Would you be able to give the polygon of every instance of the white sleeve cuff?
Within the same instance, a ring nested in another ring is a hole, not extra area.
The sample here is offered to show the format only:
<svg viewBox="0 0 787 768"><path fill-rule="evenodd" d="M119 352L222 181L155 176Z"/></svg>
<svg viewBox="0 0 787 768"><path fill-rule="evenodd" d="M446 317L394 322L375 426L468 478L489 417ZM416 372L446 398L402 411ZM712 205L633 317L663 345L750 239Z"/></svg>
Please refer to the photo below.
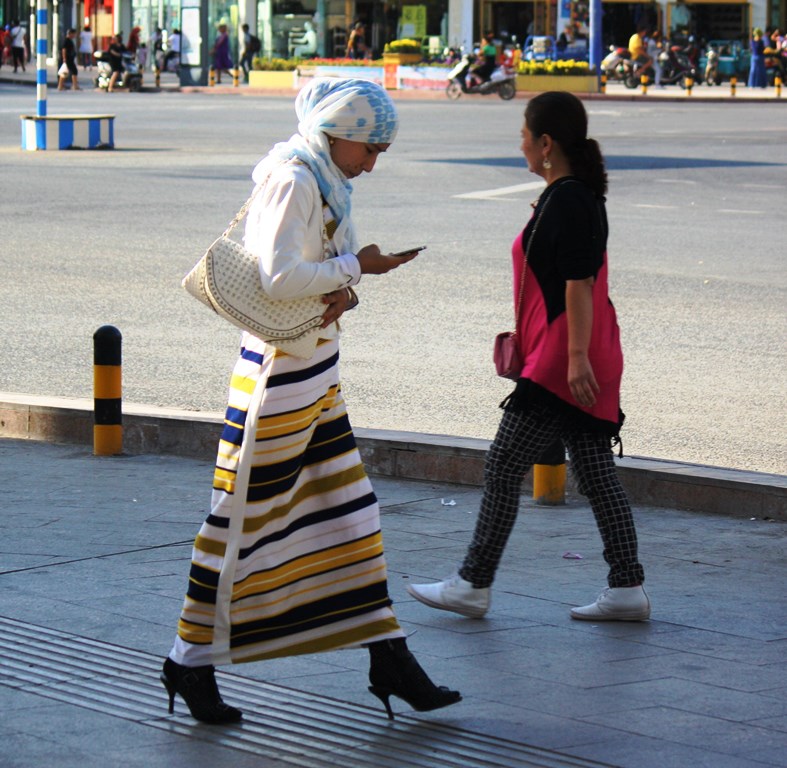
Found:
<svg viewBox="0 0 787 768"><path fill-rule="evenodd" d="M346 253L335 256L335 261L339 264L343 273L349 277L345 285L349 286L359 284L361 277L361 271L360 264L356 256L351 253Z"/></svg>

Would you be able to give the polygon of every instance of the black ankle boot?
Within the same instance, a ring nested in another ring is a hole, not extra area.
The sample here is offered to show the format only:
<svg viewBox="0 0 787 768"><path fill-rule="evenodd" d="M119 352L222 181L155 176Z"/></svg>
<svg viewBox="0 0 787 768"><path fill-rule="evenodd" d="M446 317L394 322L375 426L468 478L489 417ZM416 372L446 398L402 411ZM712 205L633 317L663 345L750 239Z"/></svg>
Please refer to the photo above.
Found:
<svg viewBox="0 0 787 768"><path fill-rule="evenodd" d="M451 705L461 700L461 694L444 686L436 686L429 678L408 648L404 638L377 642L369 645L371 663L369 678L371 685L368 690L379 698L385 706L389 719L395 719L389 700L391 694L405 700L415 711L429 711Z"/></svg>
<svg viewBox="0 0 787 768"><path fill-rule="evenodd" d="M174 698L176 693L182 697L195 719L206 723L219 724L239 721L242 717L241 711L223 702L219 693L215 678L213 666L188 667L178 664L168 657L164 663L160 678L169 695L169 714L174 712Z"/></svg>

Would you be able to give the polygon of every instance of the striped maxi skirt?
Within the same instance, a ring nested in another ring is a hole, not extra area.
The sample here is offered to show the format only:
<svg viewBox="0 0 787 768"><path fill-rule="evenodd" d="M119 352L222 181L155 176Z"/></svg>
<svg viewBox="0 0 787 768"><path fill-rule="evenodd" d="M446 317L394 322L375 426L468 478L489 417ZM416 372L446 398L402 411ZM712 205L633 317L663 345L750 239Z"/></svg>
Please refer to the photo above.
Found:
<svg viewBox="0 0 787 768"><path fill-rule="evenodd" d="M341 392L338 370L338 339L322 340L311 360L302 360L285 354L244 333L241 353L231 378L229 401L215 469L211 511L195 540L188 589L171 658L185 665L236 663L350 647L404 635L395 618L389 597L377 499L361 462Z"/></svg>

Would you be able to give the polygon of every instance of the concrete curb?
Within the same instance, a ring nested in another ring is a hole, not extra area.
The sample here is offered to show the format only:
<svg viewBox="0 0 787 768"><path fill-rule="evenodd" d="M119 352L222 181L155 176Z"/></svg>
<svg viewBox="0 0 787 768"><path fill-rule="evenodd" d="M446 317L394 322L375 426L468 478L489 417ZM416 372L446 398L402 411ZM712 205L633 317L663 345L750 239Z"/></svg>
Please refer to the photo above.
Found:
<svg viewBox="0 0 787 768"><path fill-rule="evenodd" d="M633 503L750 518L765 518L787 521L787 476L635 457L626 457L617 461L620 477ZM484 458L490 442L480 439L357 428L355 434L369 473L390 477L474 486L482 485ZM127 455L167 454L213 461L223 422L223 414L171 409L125 403L123 410L123 449ZM58 398L0 392L0 438L93 445L93 400ZM525 487L532 490L532 482L528 476ZM577 492L569 479L568 491Z"/></svg>

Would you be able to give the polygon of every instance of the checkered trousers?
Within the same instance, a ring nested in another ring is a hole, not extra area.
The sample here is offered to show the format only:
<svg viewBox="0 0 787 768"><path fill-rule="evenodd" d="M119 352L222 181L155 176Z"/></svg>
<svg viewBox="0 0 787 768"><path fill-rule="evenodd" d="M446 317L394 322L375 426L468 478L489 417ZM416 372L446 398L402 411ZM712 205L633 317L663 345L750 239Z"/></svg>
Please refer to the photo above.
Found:
<svg viewBox="0 0 787 768"><path fill-rule="evenodd" d="M612 588L636 586L644 581L644 571L637 558L637 538L631 509L625 492L619 482L610 444L610 438L599 434L577 431L570 426L570 418L542 406L535 406L526 412L506 410L486 458L485 484L480 513L472 540L459 574L477 588L489 587L492 583L517 515L523 478L530 468L559 437L567 448L579 491L589 499L604 547L603 557L610 567L607 584Z"/></svg>

